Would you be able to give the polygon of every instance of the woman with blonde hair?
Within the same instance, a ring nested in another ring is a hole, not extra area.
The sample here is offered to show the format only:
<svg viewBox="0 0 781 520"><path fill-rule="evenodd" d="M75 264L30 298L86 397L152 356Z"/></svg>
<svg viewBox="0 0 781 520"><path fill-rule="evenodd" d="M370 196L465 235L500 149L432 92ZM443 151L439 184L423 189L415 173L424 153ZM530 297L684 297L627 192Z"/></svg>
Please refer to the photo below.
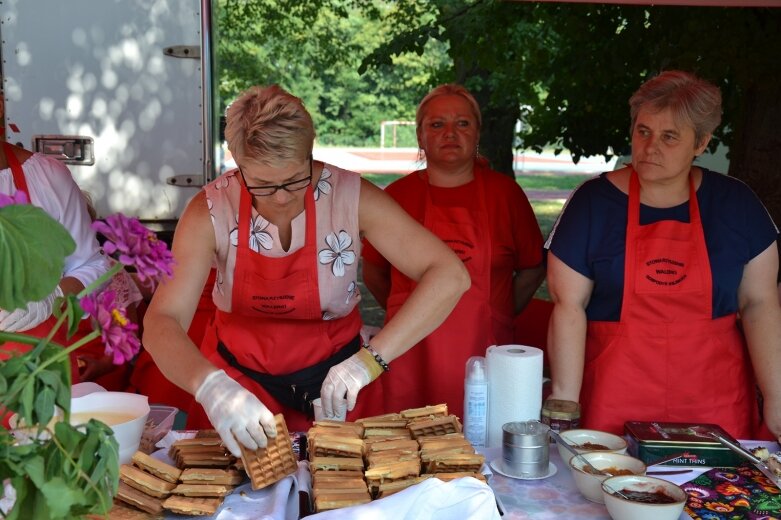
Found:
<svg viewBox="0 0 781 520"><path fill-rule="evenodd" d="M416 118L418 143L426 161L426 168L412 173L388 186L386 190L410 215L445 242L459 257L470 274L471 286L444 323L396 362L404 367L383 379L386 408L395 410L445 402L452 413L462 415L465 366L470 356L484 356L488 345L513 343L513 319L528 303L544 277L541 232L528 199L514 179L492 170L478 152L482 118L478 103L467 89L458 84L445 84L435 88L425 96L418 106ZM373 248L365 247L363 272L366 285L387 311L386 318L392 320L402 309L415 287L415 281L396 268Z"/></svg>
<svg viewBox="0 0 781 520"><path fill-rule="evenodd" d="M253 87L240 96L227 110L226 136L237 167L210 183L190 202L176 230L172 251L177 263L173 277L158 289L146 314L144 343L164 374L177 385L193 394L205 413L194 427L213 425L233 454L240 452L236 441L251 449L266 445L266 436L276 435L273 413L282 413L291 432L309 428L312 400L321 396L324 413L332 417L346 408L349 419L383 412L379 386L369 384L393 366L393 361L437 326L447 315L469 283L464 267L450 250L402 211L389 197L358 174L312 159L314 130L311 117L300 100L276 85L268 87ZM361 344L357 266L362 235L367 237L401 270L417 282L416 291L399 315L367 344ZM185 334L213 262L217 264L217 277L212 295L217 309L212 328L206 335L201 350Z"/></svg>

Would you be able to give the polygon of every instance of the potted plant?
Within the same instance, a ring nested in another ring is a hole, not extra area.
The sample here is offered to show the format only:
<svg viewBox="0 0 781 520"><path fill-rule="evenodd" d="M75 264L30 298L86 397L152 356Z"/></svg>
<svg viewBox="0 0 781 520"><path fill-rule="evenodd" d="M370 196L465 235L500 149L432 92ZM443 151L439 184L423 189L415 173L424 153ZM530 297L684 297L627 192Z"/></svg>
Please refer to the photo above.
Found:
<svg viewBox="0 0 781 520"><path fill-rule="evenodd" d="M71 384L70 353L99 336L116 365L131 359L141 348L135 325L128 320L124 310L115 306L113 291L103 289L106 282L124 266L132 266L141 282L153 284L163 276L170 276L172 258L167 246L136 220L118 214L94 223L92 227L106 236L104 251L118 260L110 270L80 293L62 298L55 306L56 323L47 337L37 338L22 333L0 332L0 415L15 413L16 424L25 428L25 434L0 427L0 482L5 489L4 503L10 510L0 512L8 519L71 519L90 514L105 515L110 510L119 482L118 445L109 426L94 419L83 425L70 425ZM0 309L15 309L49 295L59 282L65 258L76 248L67 230L40 208L27 204L23 193L11 197L0 194ZM84 314L89 313L93 331L79 340L73 337ZM2 343L10 341L29 345L30 349L23 353L4 351ZM57 344L51 340L61 327L67 327L70 344ZM51 421L56 412L62 420Z"/></svg>

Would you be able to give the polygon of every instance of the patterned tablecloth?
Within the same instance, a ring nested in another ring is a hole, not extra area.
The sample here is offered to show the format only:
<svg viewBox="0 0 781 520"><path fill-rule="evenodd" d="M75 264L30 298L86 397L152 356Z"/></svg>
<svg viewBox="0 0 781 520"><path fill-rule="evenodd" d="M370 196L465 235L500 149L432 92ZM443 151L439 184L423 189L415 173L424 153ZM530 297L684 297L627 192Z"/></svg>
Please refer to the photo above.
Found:
<svg viewBox="0 0 781 520"><path fill-rule="evenodd" d="M556 447L552 443L550 451L550 461L558 468L554 476L539 480L524 480L509 478L495 472L489 477L489 483L504 510L503 520L548 520L575 519L590 520L594 519L609 520L610 518L604 505L593 503L585 499L577 489L570 471L559 456ZM678 475L658 476L680 485L696 478L712 468L698 468L689 473ZM770 442L742 441L743 446L752 447L762 444L775 452L779 449L778 444ZM482 450L488 462L501 457L501 447ZM680 520L693 520L685 512L681 515ZM727 519L731 516L715 516L700 518ZM659 469L674 469L668 467Z"/></svg>

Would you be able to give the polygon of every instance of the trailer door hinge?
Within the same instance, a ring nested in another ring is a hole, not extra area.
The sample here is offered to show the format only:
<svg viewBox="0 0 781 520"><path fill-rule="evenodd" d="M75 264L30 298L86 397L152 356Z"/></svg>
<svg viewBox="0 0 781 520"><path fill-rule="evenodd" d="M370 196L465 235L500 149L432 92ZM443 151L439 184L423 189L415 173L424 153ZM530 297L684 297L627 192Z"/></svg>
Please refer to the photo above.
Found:
<svg viewBox="0 0 781 520"><path fill-rule="evenodd" d="M200 46L194 45L175 45L163 49L163 53L167 56L178 58L185 58L200 59L201 55L200 50Z"/></svg>
<svg viewBox="0 0 781 520"><path fill-rule="evenodd" d="M187 187L202 187L204 184L201 175L179 175L166 178L167 184L176 186Z"/></svg>

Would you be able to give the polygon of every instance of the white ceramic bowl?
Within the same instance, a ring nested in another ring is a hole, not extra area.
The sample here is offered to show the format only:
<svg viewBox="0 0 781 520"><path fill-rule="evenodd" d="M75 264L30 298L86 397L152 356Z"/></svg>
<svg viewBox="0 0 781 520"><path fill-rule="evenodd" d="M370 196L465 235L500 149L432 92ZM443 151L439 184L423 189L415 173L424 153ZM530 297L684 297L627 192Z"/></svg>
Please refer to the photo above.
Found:
<svg viewBox="0 0 781 520"><path fill-rule="evenodd" d="M625 439L617 435L596 430L579 429L561 431L559 435L580 453L601 452L611 452L623 454L627 453L627 444ZM557 445L558 453L566 465L573 456L568 450L561 445ZM587 444L605 446L607 449L588 447L582 447Z"/></svg>
<svg viewBox="0 0 781 520"><path fill-rule="evenodd" d="M684 490L672 483L662 479L646 476L616 476L605 480L602 484L603 498L609 514L613 520L677 520L680 516L686 503L687 496ZM663 504L649 503L633 500L628 500L612 493L615 491L623 491L626 490L654 493L661 492L676 501Z"/></svg>
<svg viewBox="0 0 781 520"><path fill-rule="evenodd" d="M129 464L133 454L138 450L141 438L150 409L147 396L136 394L120 392L96 392L77 398L72 398L71 403L71 425L83 424L94 418L108 425L113 431L119 446L119 464Z"/></svg>
<svg viewBox="0 0 781 520"><path fill-rule="evenodd" d="M640 460L627 455L608 452L593 452L582 454L582 457L598 469L607 471L616 474L620 471L629 471L634 475L645 475L646 465ZM591 473L585 469L586 464L580 458L572 456L569 465L576 486L583 496L592 502L603 503L604 499L601 484L608 476Z"/></svg>

